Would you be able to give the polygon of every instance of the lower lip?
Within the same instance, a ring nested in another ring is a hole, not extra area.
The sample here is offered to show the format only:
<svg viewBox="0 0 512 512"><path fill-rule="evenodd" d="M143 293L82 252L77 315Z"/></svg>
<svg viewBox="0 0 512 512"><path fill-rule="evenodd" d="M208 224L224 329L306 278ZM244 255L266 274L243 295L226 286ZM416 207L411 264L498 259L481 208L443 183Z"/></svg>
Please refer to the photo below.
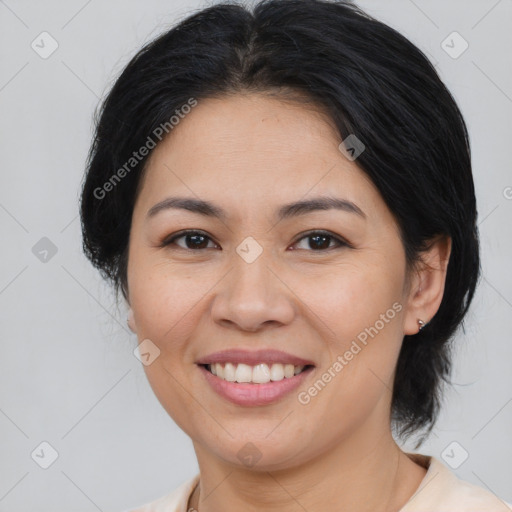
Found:
<svg viewBox="0 0 512 512"><path fill-rule="evenodd" d="M240 383L226 381L214 375L203 366L199 365L199 368L212 388L221 396L233 403L243 406L257 406L266 405L277 401L297 388L308 376L315 367L310 367L291 378L285 378L279 381L272 381L262 384Z"/></svg>

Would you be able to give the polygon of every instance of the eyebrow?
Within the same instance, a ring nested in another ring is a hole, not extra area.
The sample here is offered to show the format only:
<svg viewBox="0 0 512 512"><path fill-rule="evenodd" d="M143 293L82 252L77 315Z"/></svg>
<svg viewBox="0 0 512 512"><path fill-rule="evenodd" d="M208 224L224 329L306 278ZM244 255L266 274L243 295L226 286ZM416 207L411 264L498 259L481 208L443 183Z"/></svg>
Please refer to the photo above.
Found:
<svg viewBox="0 0 512 512"><path fill-rule="evenodd" d="M332 197L320 197L289 203L282 206L278 209L276 215L278 221L316 211L335 209L355 214L366 220L366 214L354 203L348 200ZM169 197L151 207L147 214L147 218L153 217L160 212L169 209L181 209L209 217L217 218L221 220L226 221L228 217L227 213L220 207L208 201L189 197Z"/></svg>

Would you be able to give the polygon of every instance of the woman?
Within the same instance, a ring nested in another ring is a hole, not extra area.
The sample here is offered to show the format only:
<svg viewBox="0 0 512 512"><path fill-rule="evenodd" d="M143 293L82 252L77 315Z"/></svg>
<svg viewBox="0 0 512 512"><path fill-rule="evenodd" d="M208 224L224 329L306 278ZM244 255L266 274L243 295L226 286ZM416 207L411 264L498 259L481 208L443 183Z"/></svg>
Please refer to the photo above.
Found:
<svg viewBox="0 0 512 512"><path fill-rule="evenodd" d="M84 248L89 259L122 293L129 307L128 324L139 339L139 354L152 389L167 412L192 440L201 472L168 495L137 509L141 511L322 510L367 511L507 511L509 506L491 492L458 479L440 459L418 453L404 453L392 434L403 440L420 431L425 439L435 423L442 398L442 384L450 372L450 343L472 301L480 269L475 197L466 127L456 103L425 56L404 37L347 2L272 0L258 3L252 11L235 4L218 4L194 14L142 49L125 68L103 104L89 158L81 201Z"/></svg>

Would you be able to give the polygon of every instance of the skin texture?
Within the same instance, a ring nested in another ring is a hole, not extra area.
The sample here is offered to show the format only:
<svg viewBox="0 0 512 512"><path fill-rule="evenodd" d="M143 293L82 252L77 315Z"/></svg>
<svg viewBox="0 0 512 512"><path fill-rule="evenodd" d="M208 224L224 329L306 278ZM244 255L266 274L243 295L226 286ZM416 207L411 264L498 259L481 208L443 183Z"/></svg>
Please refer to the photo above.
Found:
<svg viewBox="0 0 512 512"><path fill-rule="evenodd" d="M161 353L144 371L163 408L192 439L200 470L200 484L189 504L202 512L214 511L299 510L390 511L399 509L413 495L426 471L404 454L392 439L389 419L394 370L404 335L418 333L418 317L427 322L436 313L442 299L451 239L438 239L423 257L427 264L407 275L404 250L395 220L376 188L357 165L339 152L339 136L325 115L296 104L253 93L200 101L151 155L133 213L128 260L128 290L131 313L130 325L140 340L150 339ZM273 404L247 408L227 402L210 388L194 361L211 353L228 348L279 349L313 361L316 367L298 391L307 390L350 346L357 335L376 322L396 302L402 308L307 405L300 404L295 391ZM282 204L324 195L351 200L366 214L366 220L350 212L335 210L316 211L276 222L274 213ZM148 209L169 196L186 196L210 201L228 211L224 221L183 210L167 209L147 219ZM164 248L158 244L181 229L196 229L208 236L198 250L185 236ZM264 251L249 265L235 250L247 236L252 236ZM236 454L250 441L262 455L252 468L243 464ZM335 237L316 244L303 233L310 230L327 230ZM338 246L336 235L351 245Z"/></svg>

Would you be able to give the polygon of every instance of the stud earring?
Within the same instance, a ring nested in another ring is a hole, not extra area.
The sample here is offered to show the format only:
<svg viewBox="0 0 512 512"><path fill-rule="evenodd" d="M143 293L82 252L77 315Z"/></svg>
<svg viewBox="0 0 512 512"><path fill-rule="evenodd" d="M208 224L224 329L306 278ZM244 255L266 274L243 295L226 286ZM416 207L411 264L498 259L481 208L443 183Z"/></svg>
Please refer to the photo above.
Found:
<svg viewBox="0 0 512 512"><path fill-rule="evenodd" d="M418 318L419 330L421 330L425 327L426 323L423 320L419 319Z"/></svg>

